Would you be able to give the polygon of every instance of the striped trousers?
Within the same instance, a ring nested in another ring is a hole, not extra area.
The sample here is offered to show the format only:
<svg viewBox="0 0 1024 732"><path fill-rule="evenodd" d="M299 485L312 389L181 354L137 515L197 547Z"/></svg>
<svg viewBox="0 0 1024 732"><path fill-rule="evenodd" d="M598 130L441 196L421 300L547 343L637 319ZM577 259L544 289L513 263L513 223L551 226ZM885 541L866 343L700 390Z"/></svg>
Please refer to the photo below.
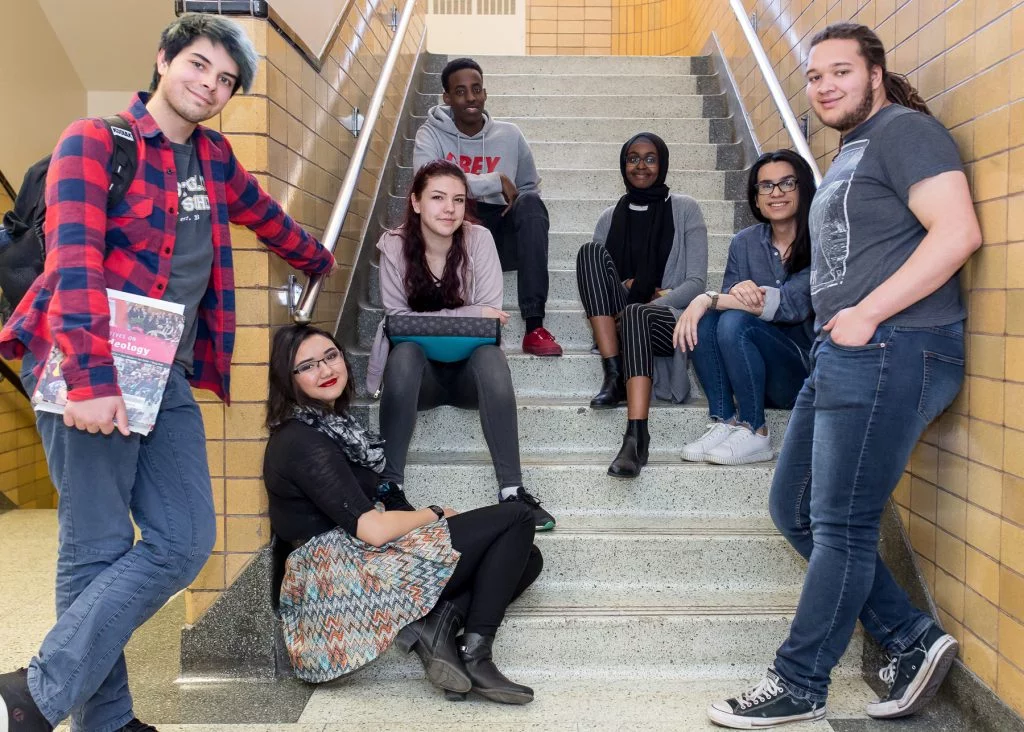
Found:
<svg viewBox="0 0 1024 732"><path fill-rule="evenodd" d="M636 303L626 304L628 293L607 250L603 245L591 242L584 245L578 253L576 263L578 289L587 317L608 316L616 318L623 361L624 376L626 380L635 376L653 377L653 357L658 356L671 356L674 352L672 337L677 318L669 308L657 305Z"/></svg>

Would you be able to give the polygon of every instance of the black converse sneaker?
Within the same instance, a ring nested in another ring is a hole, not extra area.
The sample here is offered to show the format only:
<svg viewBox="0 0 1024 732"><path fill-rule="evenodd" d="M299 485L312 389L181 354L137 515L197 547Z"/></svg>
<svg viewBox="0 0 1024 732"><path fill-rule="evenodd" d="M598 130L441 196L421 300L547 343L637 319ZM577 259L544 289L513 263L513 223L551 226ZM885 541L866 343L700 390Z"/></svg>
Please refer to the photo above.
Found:
<svg viewBox="0 0 1024 732"><path fill-rule="evenodd" d="M887 698L866 705L866 713L873 718L893 718L905 716L915 713L933 698L949 670L957 654L959 644L954 637L946 633L935 624L909 649L895 657L890 657L890 663L879 672L879 677L888 685L889 691Z"/></svg>
<svg viewBox="0 0 1024 732"><path fill-rule="evenodd" d="M523 487L519 486L514 494L504 497L499 497L499 502L503 503L512 501L525 503L532 509L535 520L535 531L545 531L554 529L556 522L553 516L541 507L539 500L532 495Z"/></svg>
<svg viewBox="0 0 1024 732"><path fill-rule="evenodd" d="M758 684L738 697L712 703L708 708L708 716L714 724L735 729L757 729L773 727L792 722L823 719L826 713L825 702L814 702L793 696L774 669L770 668L765 678Z"/></svg>
<svg viewBox="0 0 1024 732"><path fill-rule="evenodd" d="M23 668L16 671L0 675L0 732L52 732L53 728L37 707L29 691L27 683L27 670Z"/></svg>

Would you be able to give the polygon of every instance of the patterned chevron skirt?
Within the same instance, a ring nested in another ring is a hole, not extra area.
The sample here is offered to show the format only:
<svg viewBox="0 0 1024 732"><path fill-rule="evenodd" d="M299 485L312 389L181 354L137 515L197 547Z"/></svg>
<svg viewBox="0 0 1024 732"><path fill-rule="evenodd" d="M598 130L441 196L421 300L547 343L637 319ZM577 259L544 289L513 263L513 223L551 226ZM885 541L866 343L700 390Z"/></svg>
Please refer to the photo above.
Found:
<svg viewBox="0 0 1024 732"><path fill-rule="evenodd" d="M329 681L356 670L375 659L385 651L404 626L421 618L435 606L459 559L459 553L452 548L447 521L441 520L417 529L379 548L365 543L338 528L316 536L289 555L280 596L280 613L283 623L284 637L296 675L307 682L320 683Z"/></svg>

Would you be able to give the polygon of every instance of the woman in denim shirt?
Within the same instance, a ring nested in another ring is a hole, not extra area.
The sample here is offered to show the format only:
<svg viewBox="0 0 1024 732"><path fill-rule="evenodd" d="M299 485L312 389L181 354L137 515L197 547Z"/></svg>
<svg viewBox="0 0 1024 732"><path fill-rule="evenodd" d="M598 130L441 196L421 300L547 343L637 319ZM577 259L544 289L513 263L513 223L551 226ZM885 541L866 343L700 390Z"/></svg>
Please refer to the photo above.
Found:
<svg viewBox="0 0 1024 732"><path fill-rule="evenodd" d="M680 318L674 331L674 344L691 349L695 370L708 398L712 423L701 438L682 447L682 459L732 465L770 460L774 457L764 407L791 408L809 369L809 352L814 339L810 289L810 242L808 216L815 186L811 169L801 157L788 149L763 154L753 165L749 175L748 198L753 215L761 222L736 234L730 245L721 294L712 290L694 299Z"/></svg>

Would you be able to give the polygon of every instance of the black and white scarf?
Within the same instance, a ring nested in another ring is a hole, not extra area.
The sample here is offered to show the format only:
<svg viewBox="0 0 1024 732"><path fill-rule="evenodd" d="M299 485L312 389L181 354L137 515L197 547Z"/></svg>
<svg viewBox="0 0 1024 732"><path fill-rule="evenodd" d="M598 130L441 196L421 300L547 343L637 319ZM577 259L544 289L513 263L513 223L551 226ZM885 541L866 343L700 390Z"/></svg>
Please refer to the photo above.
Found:
<svg viewBox="0 0 1024 732"><path fill-rule="evenodd" d="M377 435L368 431L354 418L346 413L339 414L309 406L296 405L293 409L293 418L313 427L333 440L342 450L349 461L368 468L379 474L383 471L386 464L383 449L384 441Z"/></svg>

